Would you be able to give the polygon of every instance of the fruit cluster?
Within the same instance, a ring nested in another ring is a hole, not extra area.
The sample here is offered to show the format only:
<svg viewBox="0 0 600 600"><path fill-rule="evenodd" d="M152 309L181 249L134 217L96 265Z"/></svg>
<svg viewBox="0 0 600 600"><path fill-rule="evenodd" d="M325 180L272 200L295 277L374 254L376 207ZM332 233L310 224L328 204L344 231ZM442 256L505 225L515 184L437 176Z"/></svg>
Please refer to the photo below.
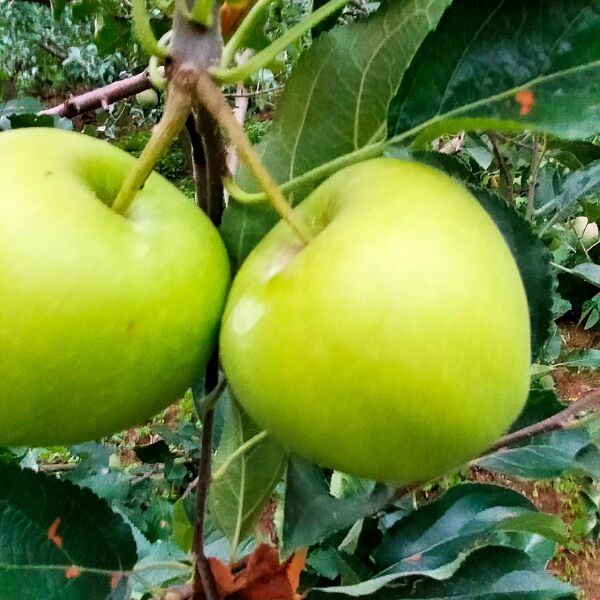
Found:
<svg viewBox="0 0 600 600"><path fill-rule="evenodd" d="M348 167L323 183L295 210L314 235L309 245L301 244L285 221L278 224L252 252L230 286L229 260L219 234L208 218L163 178L153 173L124 217L110 207L134 159L112 146L79 134L47 129L28 129L0 135L0 373L0 445L55 445L97 438L143 421L177 398L203 370L220 334L221 362L233 394L256 421L287 447L329 467L380 480L409 483L434 477L484 451L516 419L527 397L530 348L529 315L523 284L511 253L491 218L464 188L443 174L420 164L380 158Z"/></svg>

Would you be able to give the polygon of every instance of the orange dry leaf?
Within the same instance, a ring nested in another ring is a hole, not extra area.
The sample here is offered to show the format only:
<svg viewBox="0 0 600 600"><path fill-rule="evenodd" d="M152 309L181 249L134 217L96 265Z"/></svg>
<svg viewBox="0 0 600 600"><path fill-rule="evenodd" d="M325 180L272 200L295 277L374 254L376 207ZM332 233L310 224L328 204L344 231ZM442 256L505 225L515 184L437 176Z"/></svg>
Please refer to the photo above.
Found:
<svg viewBox="0 0 600 600"><path fill-rule="evenodd" d="M111 579L110 585L112 590L114 590L117 588L122 577L122 573L116 572L112 574Z"/></svg>
<svg viewBox="0 0 600 600"><path fill-rule="evenodd" d="M529 114L535 102L535 97L532 91L528 90L523 90L516 93L515 98L517 102L521 107L520 112L520 116L525 116Z"/></svg>
<svg viewBox="0 0 600 600"><path fill-rule="evenodd" d="M220 8L220 19L222 34L225 40L228 40L248 13L257 0L243 0L239 2L228 4L226 1Z"/></svg>
<svg viewBox="0 0 600 600"><path fill-rule="evenodd" d="M62 540L61 536L57 532L58 528L61 522L61 517L57 517L50 526L47 532L48 539L52 542L58 547L62 547Z"/></svg>
<svg viewBox="0 0 600 600"><path fill-rule="evenodd" d="M306 551L300 551L283 564L279 563L277 550L263 543L249 556L245 568L238 572L232 573L230 566L225 564L212 557L209 562L221 597L228 600L301 600L301 596L297 592L301 572L304 566L306 555Z"/></svg>
<svg viewBox="0 0 600 600"><path fill-rule="evenodd" d="M77 567L71 566L72 567L68 567L65 571L65 575L67 579L72 579L77 577L80 575L80 571Z"/></svg>

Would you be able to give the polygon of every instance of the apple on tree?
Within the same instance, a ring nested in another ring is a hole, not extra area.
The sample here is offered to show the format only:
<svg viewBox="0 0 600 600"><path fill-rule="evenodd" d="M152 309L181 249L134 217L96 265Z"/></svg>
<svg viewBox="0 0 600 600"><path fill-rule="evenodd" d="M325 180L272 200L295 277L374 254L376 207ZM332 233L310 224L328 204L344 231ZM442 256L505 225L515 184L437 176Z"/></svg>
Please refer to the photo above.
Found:
<svg viewBox="0 0 600 600"><path fill-rule="evenodd" d="M152 87L136 94L135 97L137 104L144 108L153 108L157 106L159 99L157 92Z"/></svg>
<svg viewBox="0 0 600 600"><path fill-rule="evenodd" d="M327 466L361 476L403 484L428 480L482 453L512 424L524 406L529 386L530 329L527 299L517 266L499 230L478 202L453 179L427 166L390 159L375 159L343 169L323 183L295 211L314 233L314 239L304 248L288 225L281 221L256 247L237 274L226 307L221 330L222 363L235 396L254 419L284 445Z"/></svg>
<svg viewBox="0 0 600 600"><path fill-rule="evenodd" d="M136 161L118 148L80 134L50 129L21 129L0 134L0 353L0 445L41 446L79 442L115 432L145 420L179 397L202 371L213 348L229 282L229 261L220 237L209 219L161 175L152 174L124 217L109 208L127 174Z"/></svg>

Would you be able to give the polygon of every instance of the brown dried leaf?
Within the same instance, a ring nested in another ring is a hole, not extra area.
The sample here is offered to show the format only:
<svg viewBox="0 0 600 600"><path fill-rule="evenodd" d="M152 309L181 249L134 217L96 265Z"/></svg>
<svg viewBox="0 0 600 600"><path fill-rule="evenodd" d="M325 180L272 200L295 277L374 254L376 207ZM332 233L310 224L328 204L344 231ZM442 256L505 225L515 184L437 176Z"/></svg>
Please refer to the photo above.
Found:
<svg viewBox="0 0 600 600"><path fill-rule="evenodd" d="M232 574L230 566L224 564L216 559L210 559L211 570L216 582L218 591L222 598L229 600L301 600L297 592L301 572L304 566L306 555L306 551L299 551L283 564L279 563L278 554L276 549L263 543L248 557L245 568Z"/></svg>

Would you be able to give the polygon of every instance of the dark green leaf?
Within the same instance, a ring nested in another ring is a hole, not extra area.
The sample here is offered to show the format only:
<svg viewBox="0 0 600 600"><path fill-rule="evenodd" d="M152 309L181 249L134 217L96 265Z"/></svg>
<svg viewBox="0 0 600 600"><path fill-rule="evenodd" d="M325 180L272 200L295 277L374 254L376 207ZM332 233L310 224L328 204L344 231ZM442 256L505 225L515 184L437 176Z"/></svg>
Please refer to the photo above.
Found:
<svg viewBox="0 0 600 600"><path fill-rule="evenodd" d="M476 464L487 470L528 479L550 479L558 477L565 473L574 473L586 475L596 479L600 479L600 451L593 443L589 433L585 428L579 428L558 431L533 437L526 443L520 446L501 450L492 454L477 460Z"/></svg>
<svg viewBox="0 0 600 600"><path fill-rule="evenodd" d="M13 115L25 114L34 115L45 107L43 105L38 99L30 97L24 97L22 98L14 99L0 105L0 117L5 116L9 117Z"/></svg>
<svg viewBox="0 0 600 600"><path fill-rule="evenodd" d="M420 577L408 577L394 581L392 585L381 587L369 581L351 587L322 589L312 591L306 600L346 600L358 596L364 600L436 600L449 599L472 600L572 600L576 598L575 591L572 587L554 578L533 562L529 556L521 551L509 548L489 547L472 552L451 579L443 581Z"/></svg>
<svg viewBox="0 0 600 600"><path fill-rule="evenodd" d="M591 142L583 141L567 141L558 139L550 138L547 143L547 148L553 157L560 163L571 170L574 171L592 162L600 159L600 146Z"/></svg>
<svg viewBox="0 0 600 600"><path fill-rule="evenodd" d="M105 15L103 19L103 25L97 33L95 37L95 42L100 56L106 56L112 54L121 48L126 46L132 34L130 21Z"/></svg>
<svg viewBox="0 0 600 600"><path fill-rule="evenodd" d="M572 268L569 272L574 275L592 284L600 287L600 265L595 264L587 262L588 263L581 263Z"/></svg>
<svg viewBox="0 0 600 600"><path fill-rule="evenodd" d="M88 490L79 488L70 482L0 464L0 600L37 600L50 597L48 593L66 600L98 600L126 598L127 582L123 572L132 569L137 559L135 544L131 531L120 516L112 512L108 504Z"/></svg>
<svg viewBox="0 0 600 600"><path fill-rule="evenodd" d="M497 529L503 531L522 532L536 534L564 545L569 542L568 535L565 524L558 516L545 513L533 513L505 519L498 525Z"/></svg>
<svg viewBox="0 0 600 600"><path fill-rule="evenodd" d="M281 543L281 553L286 557L299 547L311 545L339 530L350 526L356 521L379 510L389 502L393 491L379 483L370 493L343 498L336 498L330 495L328 484L321 469L301 457L292 455L289 459L287 468L283 531Z"/></svg>
<svg viewBox="0 0 600 600"><path fill-rule="evenodd" d="M540 210L539 214L545 214L553 210L558 211L553 220L560 220L569 216L572 211L575 204L579 199L586 195L600 191L600 160L597 160L569 174L560 184L558 193L552 201L545 204Z"/></svg>
<svg viewBox="0 0 600 600"><path fill-rule="evenodd" d="M147 547L143 558L137 563L136 569L141 577L132 577L132 595L128 598L146 598L149 586L166 587L176 584L182 584L189 580L192 573L192 568L189 564L189 556L185 553L171 540L166 541L160 540Z"/></svg>
<svg viewBox="0 0 600 600"><path fill-rule="evenodd" d="M66 5L67 0L50 0L51 5L53 10L54 17L57 18L62 14Z"/></svg>
<svg viewBox="0 0 600 600"><path fill-rule="evenodd" d="M192 546L194 529L186 509L186 498L180 498L174 505L172 518L173 522L173 539L178 546L185 552L189 552Z"/></svg>
<svg viewBox="0 0 600 600"><path fill-rule="evenodd" d="M496 530L489 538L490 545L508 547L520 550L526 553L540 569L545 568L554 555L556 550L556 543L550 539L536 534L530 534L523 532L515 532ZM544 513L537 513L538 515Z"/></svg>
<svg viewBox="0 0 600 600"><path fill-rule="evenodd" d="M589 348L591 349L574 350L562 356L560 360L561 366L565 366L571 368L581 368L596 369L600 368L600 350L595 348Z"/></svg>
<svg viewBox="0 0 600 600"><path fill-rule="evenodd" d="M418 137L419 144L443 134L464 129L537 130L568 139L586 138L600 130L600 82L597 76L600 60L600 4L597 0L481 0L474 11L472 0L455 0L440 22L436 31L422 47L391 104L388 123L390 136Z"/></svg>
<svg viewBox="0 0 600 600"><path fill-rule="evenodd" d="M456 486L439 499L409 514L390 530L376 554L376 563L384 570L381 575L396 574L428 574L432 576L449 568L455 569L455 562L467 548L486 544L486 537L492 532L502 528L503 523L516 517L531 516L537 513L535 506L521 494L499 486L469 483Z"/></svg>

